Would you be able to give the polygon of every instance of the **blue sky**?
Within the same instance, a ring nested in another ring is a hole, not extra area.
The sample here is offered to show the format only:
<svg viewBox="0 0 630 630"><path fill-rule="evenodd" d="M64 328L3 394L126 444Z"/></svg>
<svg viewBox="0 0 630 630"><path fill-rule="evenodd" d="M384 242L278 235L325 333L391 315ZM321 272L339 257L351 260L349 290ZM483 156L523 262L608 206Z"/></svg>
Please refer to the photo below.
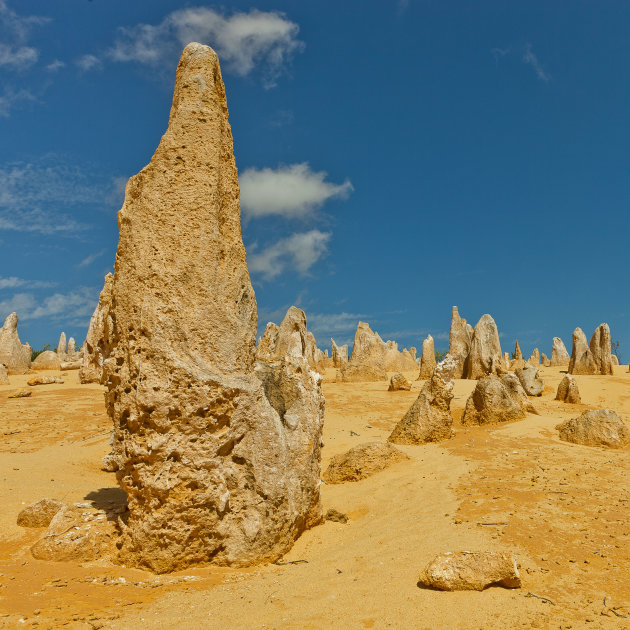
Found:
<svg viewBox="0 0 630 630"><path fill-rule="evenodd" d="M416 347L430 331L438 348L446 348L452 304L473 324L487 311L496 319L506 351L518 337L525 354L535 346L549 354L553 335L562 336L569 349L573 329L580 325L588 335L604 320L630 360L630 297L623 281L628 261L630 130L630 6L627 2L491 1L480 3L416 0L383 2L355 1L189 3L170 0L0 0L0 318L17 309L21 338L36 347L55 342L62 329L82 342L105 274L112 269L117 241L116 211L120 208L125 180L148 163L168 120L175 69L182 46L192 39L214 46L221 58L242 189L243 233L262 326L269 320L279 321L291 303L303 307L320 346L327 347L332 334L339 343L351 341L358 319L367 320L383 337Z"/></svg>

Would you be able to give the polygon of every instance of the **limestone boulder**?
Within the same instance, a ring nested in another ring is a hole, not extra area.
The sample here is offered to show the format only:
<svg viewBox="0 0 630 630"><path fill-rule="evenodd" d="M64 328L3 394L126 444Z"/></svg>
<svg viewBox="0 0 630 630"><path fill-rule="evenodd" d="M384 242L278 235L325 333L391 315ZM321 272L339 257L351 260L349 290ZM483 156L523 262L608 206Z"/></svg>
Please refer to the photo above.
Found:
<svg viewBox="0 0 630 630"><path fill-rule="evenodd" d="M393 375L390 380L388 391L409 391L411 388L411 384L402 373L399 372Z"/></svg>
<svg viewBox="0 0 630 630"><path fill-rule="evenodd" d="M336 484L359 481L382 471L396 463L409 459L407 455L389 443L373 442L360 445L351 449L345 453L334 456L322 477L327 484Z"/></svg>
<svg viewBox="0 0 630 630"><path fill-rule="evenodd" d="M481 378L467 401L462 419L462 424L487 424L513 421L523 419L526 415L526 410L518 399L513 396L510 390L502 380L494 374Z"/></svg>
<svg viewBox="0 0 630 630"><path fill-rule="evenodd" d="M462 551L464 552L449 552L439 555L430 562L420 575L419 582L426 587L446 591L452 591L471 590L480 591L492 585L497 585L509 588L520 588L521 580L515 556L511 553L486 551L482 552Z"/></svg>
<svg viewBox="0 0 630 630"><path fill-rule="evenodd" d="M602 323L594 332L589 344L589 349L597 367L597 374L604 375L613 375L612 356L611 346L612 342L610 329L607 323Z"/></svg>
<svg viewBox="0 0 630 630"><path fill-rule="evenodd" d="M334 368L339 368L348 363L348 345L346 344L339 346L335 343L334 339L331 338L331 354Z"/></svg>
<svg viewBox="0 0 630 630"><path fill-rule="evenodd" d="M378 382L387 380L387 373L384 368L380 368L365 364L356 364L348 363L339 369L336 378L337 382Z"/></svg>
<svg viewBox="0 0 630 630"><path fill-rule="evenodd" d="M502 382L512 397L526 412L538 415L538 412L531 402L517 375L510 372L501 377Z"/></svg>
<svg viewBox="0 0 630 630"><path fill-rule="evenodd" d="M20 398L31 397L32 393L32 391L25 389L20 390L16 391L8 396L9 399Z"/></svg>
<svg viewBox="0 0 630 630"><path fill-rule="evenodd" d="M83 349L82 362L79 372L79 382L84 384L91 383L102 383L103 379L104 362L108 358L113 330L113 322L110 312L112 300L113 274L109 273L104 277L104 285L99 296L98 303L92 315Z"/></svg>
<svg viewBox="0 0 630 630"><path fill-rule="evenodd" d="M452 306L452 317L449 336L449 350L448 354L456 361L457 365L455 373L455 378L466 378L466 363L470 350L472 339L472 331L470 326L465 319L460 317L457 306Z"/></svg>
<svg viewBox="0 0 630 630"><path fill-rule="evenodd" d="M540 352L538 348L535 348L530 356L528 360L528 363L532 365L537 366L541 364L541 359Z"/></svg>
<svg viewBox="0 0 630 630"><path fill-rule="evenodd" d="M127 182L124 204L118 215L119 234L110 310L113 328L104 370L107 410L114 423L113 453L120 457L117 478L128 498L129 514L119 541L121 562L163 573L202 563L243 566L275 560L288 551L301 532L321 521L320 455L324 400L318 378L302 355L289 349L276 364L262 365L262 373L256 373L255 335L257 324L256 300L248 272L241 232L238 181L225 93L217 55L211 48L192 42L185 47L179 62L169 124L149 164ZM290 344L301 342L300 330Z"/></svg>
<svg viewBox="0 0 630 630"><path fill-rule="evenodd" d="M50 498L44 498L24 508L18 515L17 520L17 525L24 527L37 528L48 527L53 518L65 505L63 502Z"/></svg>
<svg viewBox="0 0 630 630"><path fill-rule="evenodd" d="M7 385L9 384L8 373L6 366L2 364L0 364L0 385Z"/></svg>
<svg viewBox="0 0 630 630"><path fill-rule="evenodd" d="M426 339L423 341L422 348L422 355L418 380L431 378L436 365L434 342L432 335L428 335Z"/></svg>
<svg viewBox="0 0 630 630"><path fill-rule="evenodd" d="M550 360L550 366L564 366L568 365L570 360L570 356L567 351L562 339L558 337L553 338L552 352Z"/></svg>
<svg viewBox="0 0 630 630"><path fill-rule="evenodd" d="M409 353L404 354L399 351L397 343L393 341L383 341L379 335L371 329L367 322L359 322L355 334L352 354L349 360L349 364L370 366L375 369L396 372L417 370L417 364Z"/></svg>
<svg viewBox="0 0 630 630"><path fill-rule="evenodd" d="M573 404L580 404L581 400L577 383L575 379L570 375L566 374L561 381L558 387L555 400Z"/></svg>
<svg viewBox="0 0 630 630"><path fill-rule="evenodd" d="M63 378L56 376L35 376L27 381L27 385L32 386L54 384L63 384L64 382Z"/></svg>
<svg viewBox="0 0 630 630"><path fill-rule="evenodd" d="M550 367L551 365L550 359L548 358L546 354L542 353L541 356L541 364L545 367Z"/></svg>
<svg viewBox="0 0 630 630"><path fill-rule="evenodd" d="M573 334L573 347L568 370L570 374L603 375L609 375L613 374L612 365L611 340L610 330L607 324L602 323L595 331L588 345L586 343L586 336L580 328L576 328Z"/></svg>
<svg viewBox="0 0 630 630"><path fill-rule="evenodd" d="M431 378L423 387L418 397L403 417L397 424L390 435L388 441L399 444L409 444L414 445L440 441L450 438L453 432L452 428L453 420L450 410L450 404L454 396L453 391L454 385L453 376L458 368L457 360L448 355L441 363L437 365Z"/></svg>
<svg viewBox="0 0 630 630"><path fill-rule="evenodd" d="M630 428L616 412L610 409L598 409L584 412L580 416L568 420L556 426L561 440L582 445L615 448L621 448L630 445Z"/></svg>
<svg viewBox="0 0 630 630"><path fill-rule="evenodd" d="M579 326L573 333L573 345L568 370L570 374L596 374L598 367L588 345L586 336Z"/></svg>
<svg viewBox="0 0 630 630"><path fill-rule="evenodd" d="M502 358L502 354L497 326L493 318L488 314L484 314L475 327L471 344L470 353L467 360L466 370L466 378L476 380L496 372L496 367Z"/></svg>
<svg viewBox="0 0 630 630"><path fill-rule="evenodd" d="M60 369L64 371L76 370L80 370L82 368L83 364L81 360L74 361L65 361L60 363Z"/></svg>
<svg viewBox="0 0 630 630"><path fill-rule="evenodd" d="M539 369L533 365L527 364L521 369L516 370L516 374L523 388L528 396L541 396L544 389L544 380L538 377Z"/></svg>
<svg viewBox="0 0 630 630"><path fill-rule="evenodd" d="M28 344L21 344L17 330L18 318L17 313L11 313L6 319L0 332L0 363L5 366L9 375L16 374L23 374L30 370L32 349Z"/></svg>
<svg viewBox="0 0 630 630"><path fill-rule="evenodd" d="M614 354L612 354L611 357L611 362L613 366L618 366L620 365L618 357Z"/></svg>
<svg viewBox="0 0 630 630"><path fill-rule="evenodd" d="M61 362L60 357L55 351L44 351L36 357L32 364L32 369L39 370L61 370Z"/></svg>

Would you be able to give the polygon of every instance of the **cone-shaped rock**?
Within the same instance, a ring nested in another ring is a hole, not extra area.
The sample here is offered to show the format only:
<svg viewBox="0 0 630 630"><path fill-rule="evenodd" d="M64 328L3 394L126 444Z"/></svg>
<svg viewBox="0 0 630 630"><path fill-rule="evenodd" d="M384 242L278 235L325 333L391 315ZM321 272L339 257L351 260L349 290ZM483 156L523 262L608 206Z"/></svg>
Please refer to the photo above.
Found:
<svg viewBox="0 0 630 630"><path fill-rule="evenodd" d="M456 360L455 378L465 378L465 370L467 358L469 354L472 340L472 331L466 320L460 317L457 306L452 306L452 318L449 337L449 355Z"/></svg>
<svg viewBox="0 0 630 630"><path fill-rule="evenodd" d="M573 337L573 342L572 353L570 359L568 371L571 374L593 375L598 373L598 364L587 343L587 339L583 331L579 327L574 330Z"/></svg>
<svg viewBox="0 0 630 630"><path fill-rule="evenodd" d="M113 325L110 313L112 296L113 276L110 272L105 276L103 288L99 296L98 304L91 318L86 338L81 367L79 371L79 383L100 383L103 375L103 365L109 351L110 341Z"/></svg>
<svg viewBox="0 0 630 630"><path fill-rule="evenodd" d="M602 323L595 331L589 343L589 348L597 366L597 374L606 375L612 375L613 371L612 367L611 334L608 324Z"/></svg>
<svg viewBox="0 0 630 630"><path fill-rule="evenodd" d="M536 365L534 366L540 365L541 361L540 352L538 348L535 348L529 358L528 361L531 365Z"/></svg>
<svg viewBox="0 0 630 630"><path fill-rule="evenodd" d="M563 342L561 338L557 337L553 338L552 352L550 360L550 366L565 366L570 362L570 357Z"/></svg>
<svg viewBox="0 0 630 630"><path fill-rule="evenodd" d="M566 374L561 381L558 387L555 400L573 404L581 404L581 399L577 383L575 379L570 375Z"/></svg>
<svg viewBox="0 0 630 630"><path fill-rule="evenodd" d="M423 342L422 347L422 354L420 367L420 371L418 379L430 379L436 366L434 342L433 337L429 334Z"/></svg>
<svg viewBox="0 0 630 630"><path fill-rule="evenodd" d="M348 363L348 345L346 344L339 346L335 343L334 339L331 338L331 354L334 368L339 368Z"/></svg>
<svg viewBox="0 0 630 630"><path fill-rule="evenodd" d="M223 81L217 56L210 47L193 42L184 49L178 68L169 126L148 166L128 181L123 207L118 215L120 232L110 310L114 326L110 355L105 362L108 411L114 422L113 450L121 467L116 476L128 496L129 520L123 527L121 561L163 572L211 561L226 565L246 565L279 558L304 529L322 520L319 486L323 403L318 376L310 370L303 357L291 357L276 367L264 366L264 385L255 373L256 303L247 268L240 223L239 190Z"/></svg>
<svg viewBox="0 0 630 630"><path fill-rule="evenodd" d="M515 395L513 378L509 384L493 374L480 379L467 401L464 413L461 420L462 424L487 424L518 420L526 417L526 408L522 395ZM504 379L512 376L506 375Z"/></svg>
<svg viewBox="0 0 630 630"><path fill-rule="evenodd" d="M501 361L502 357L498 331L495 321L489 314L484 314L475 327L470 352L466 364L466 378L471 379L479 379L496 371L496 364Z"/></svg>
<svg viewBox="0 0 630 630"><path fill-rule="evenodd" d="M8 374L23 374L30 368L32 351L31 347L27 344L21 344L17 330L18 317L16 313L11 313L6 319L3 326L0 330L0 364L4 364L7 369Z"/></svg>
<svg viewBox="0 0 630 630"><path fill-rule="evenodd" d="M67 345L66 336L65 332L61 332L57 348L57 353L62 361L67 352Z"/></svg>

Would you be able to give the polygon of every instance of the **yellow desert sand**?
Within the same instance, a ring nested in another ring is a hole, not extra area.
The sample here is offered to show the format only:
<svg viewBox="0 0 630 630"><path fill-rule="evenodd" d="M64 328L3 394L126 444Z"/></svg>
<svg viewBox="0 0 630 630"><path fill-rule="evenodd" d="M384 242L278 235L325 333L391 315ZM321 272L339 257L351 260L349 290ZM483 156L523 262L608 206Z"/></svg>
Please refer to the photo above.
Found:
<svg viewBox="0 0 630 630"><path fill-rule="evenodd" d="M323 512L333 508L348 516L347 524L328 521L303 533L289 553L276 563L244 569L198 567L161 576L100 561L81 563L36 561L29 550L46 530L17 526L16 515L26 506L45 497L111 509L125 500L113 474L101 470L101 458L110 451L111 424L105 411L102 385L77 385L75 373L64 376L64 384L41 385L31 398L8 399L34 375L17 375L0 388L3 421L0 550L0 623L1 627L74 628L458 628L623 628L630 616L629 450L582 446L561 441L554 426L589 409L611 407L626 419L630 416L630 375L622 365L610 376L575 376L583 404L571 405L553 399L566 367L541 367L546 390L534 400L538 414L513 423L465 428L459 422L475 380L456 380L452 410L457 435L449 441L418 446L396 445L410 457L359 482L322 486ZM415 382L416 372L404 374L413 382L412 391L387 392L388 383L337 383L334 369L328 369L323 385L326 401L322 471L333 457L365 442L383 441L415 400L423 383ZM437 555L447 552L489 550L515 554L522 582L520 590L491 587L481 592L442 592L418 587L418 575Z"/></svg>

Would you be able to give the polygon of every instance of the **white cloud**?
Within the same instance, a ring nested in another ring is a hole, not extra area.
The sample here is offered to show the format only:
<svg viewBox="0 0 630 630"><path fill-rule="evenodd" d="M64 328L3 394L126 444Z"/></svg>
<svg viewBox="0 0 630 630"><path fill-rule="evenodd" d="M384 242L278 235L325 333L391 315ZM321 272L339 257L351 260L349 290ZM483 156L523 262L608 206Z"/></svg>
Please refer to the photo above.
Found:
<svg viewBox="0 0 630 630"><path fill-rule="evenodd" d="M28 280L16 277L4 277L0 276L0 290L19 287L35 289L42 288L49 288L58 284L54 282Z"/></svg>
<svg viewBox="0 0 630 630"><path fill-rule="evenodd" d="M61 61L62 60L55 59L55 60L46 66L46 70L50 71L51 72L55 72L62 68L66 66L65 62Z"/></svg>
<svg viewBox="0 0 630 630"><path fill-rule="evenodd" d="M27 89L14 90L8 86L0 97L0 117L8 117L11 111L18 103L26 101L35 101L36 99L34 95Z"/></svg>
<svg viewBox="0 0 630 630"><path fill-rule="evenodd" d="M5 0L0 0L0 35L4 39L9 38L19 43L23 43L27 38L30 32L32 26L40 25L49 22L50 18L35 16L23 16L19 15L9 8Z"/></svg>
<svg viewBox="0 0 630 630"><path fill-rule="evenodd" d="M6 44L0 43L0 67L4 67L15 70L25 70L37 62L39 54L37 49L27 46L14 47Z"/></svg>
<svg viewBox="0 0 630 630"><path fill-rule="evenodd" d="M316 262L322 258L327 252L327 244L332 234L322 232L318 230L312 230L307 232L294 234L278 241L265 249L258 251L255 246L250 248L250 253L248 257L248 267L250 272L254 274L258 273L267 279L271 279L279 275L288 269L294 269L301 274L306 274Z"/></svg>
<svg viewBox="0 0 630 630"><path fill-rule="evenodd" d="M327 173L312 171L306 162L277 168L247 169L238 177L241 191L241 204L246 217L258 217L272 215L279 215L289 218L305 218L311 214L326 201L332 198L345 198L354 190L349 179L340 185L325 181Z"/></svg>
<svg viewBox="0 0 630 630"><path fill-rule="evenodd" d="M304 44L297 39L299 26L280 12L266 12L253 9L248 12L237 12L227 15L205 7L193 7L174 11L169 14L157 25L141 24L131 27L120 27L118 38L107 53L110 58L119 62L137 62L156 66L176 57L184 46L194 40L212 46L218 54L224 69L240 76L249 75L256 67L262 70L265 87L272 87L295 52L302 50Z"/></svg>
<svg viewBox="0 0 630 630"><path fill-rule="evenodd" d="M61 320L74 321L90 316L93 312L97 302L94 290L83 287L65 294L57 293L38 300L32 293L17 293L10 298L0 302L0 319L4 319L10 312L17 312L20 320L48 318L52 320Z"/></svg>
<svg viewBox="0 0 630 630"><path fill-rule="evenodd" d="M81 70L86 72L94 69L98 69L102 67L102 62L97 56L90 54L86 54L75 60L75 63Z"/></svg>
<svg viewBox="0 0 630 630"><path fill-rule="evenodd" d="M531 66L534 70L538 79L539 79L545 82L549 82L552 76L546 72L543 68L538 58L534 53L531 48L531 44L527 42L525 52L523 56L523 62Z"/></svg>
<svg viewBox="0 0 630 630"><path fill-rule="evenodd" d="M77 268L81 268L89 265L104 254L107 250L103 249L100 251L92 254L88 256L81 261L76 265Z"/></svg>

